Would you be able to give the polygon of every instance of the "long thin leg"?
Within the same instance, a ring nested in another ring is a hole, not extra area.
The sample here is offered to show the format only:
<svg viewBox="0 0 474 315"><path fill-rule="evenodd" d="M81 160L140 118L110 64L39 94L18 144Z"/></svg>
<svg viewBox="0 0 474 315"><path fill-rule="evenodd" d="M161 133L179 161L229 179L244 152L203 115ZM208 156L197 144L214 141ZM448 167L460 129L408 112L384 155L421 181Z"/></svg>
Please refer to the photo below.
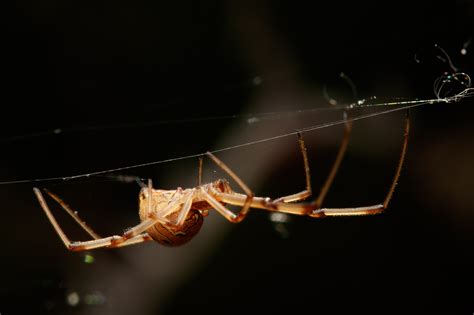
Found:
<svg viewBox="0 0 474 315"><path fill-rule="evenodd" d="M145 233L138 235L125 241L121 243L116 243L106 247L110 248L115 248L128 246L138 244L144 242L151 241L153 240L145 231Z"/></svg>
<svg viewBox="0 0 474 315"><path fill-rule="evenodd" d="M315 207L319 208L327 193L334 179L345 153L347 148L352 127L352 123L348 121L345 125L345 129L342 141L338 151L337 156L329 174L313 206L309 207L305 207L306 211L310 211ZM303 158L306 184L306 189L300 192L290 195L278 198L271 202L272 204L284 202L284 203L293 202L305 199L311 195L312 191L311 186L310 171L306 147L302 136L299 132L298 137L300 149ZM221 193L213 191L217 198L227 203L235 205L241 205L241 200L244 195L238 194L239 193L227 194ZM268 207L272 208L267 198L261 198L253 197L249 208L263 208ZM288 213L292 213L299 212L299 209L292 206L286 206L280 205L280 211L284 211Z"/></svg>
<svg viewBox="0 0 474 315"><path fill-rule="evenodd" d="M346 151L349 142L350 136L352 129L352 122L346 122L342 141L339 148L336 158L333 164L329 174L324 183L316 199L315 203L315 207L319 208L322 204L332 184L337 173Z"/></svg>
<svg viewBox="0 0 474 315"><path fill-rule="evenodd" d="M45 201L41 192L38 188L34 187L33 190L41 206L49 220L65 245L69 250L71 242L70 240L63 231L54 217L51 212Z"/></svg>
<svg viewBox="0 0 474 315"><path fill-rule="evenodd" d="M301 133L298 133L298 141L303 159L304 171L305 171L306 189L300 192L279 198L273 201L275 203L285 202L283 203L293 202L305 199L311 196L312 191L311 186L311 178L309 166L307 150ZM219 207L221 213L233 222L240 222L245 216L250 208L261 208L264 204L268 206L267 199L263 199L259 198L255 201L253 196L248 205L248 193L245 188L246 186L241 179L236 176L225 164L210 153L207 154L238 183L247 194L246 202L242 206L248 211L241 211L241 215L238 219L234 218L229 214L224 215L224 211L230 211L224 207ZM345 125L344 136L338 151L336 159L316 201L316 203L320 205L324 199L332 183L346 151L352 124L348 121ZM235 195L228 195L224 194L228 200L223 200L233 205L237 202L239 206L241 201L232 200ZM283 208L288 209L289 213L293 213L294 208L290 206ZM214 191L217 196L221 195L218 191ZM240 199L243 195L239 195ZM306 211L310 211L309 207Z"/></svg>
<svg viewBox="0 0 474 315"><path fill-rule="evenodd" d="M305 173L306 189L300 192L282 197L278 198L273 202L277 203L282 202L288 203L306 199L312 194L310 171L306 147L301 133L298 133L298 138L300 149L303 159ZM317 199L317 203L321 204L333 181L347 148L352 124L347 121L343 138L335 161ZM243 208L239 214L242 217L237 220L241 221L245 216L250 208L255 206L255 204L261 205L263 203L259 201L251 202L254 197L251 191L235 173L231 170L221 161L211 153L208 151L207 155L237 182L247 194L246 201L243 205ZM202 165L200 160L200 167L199 172L201 172Z"/></svg>
<svg viewBox="0 0 474 315"><path fill-rule="evenodd" d="M230 221L236 223L240 222L244 218L240 218L222 205L220 202L236 206L240 206L244 203L246 196L242 194L234 193L221 193L213 189L212 194L203 194L205 199L213 206L213 208ZM255 208L298 215L306 215L311 212L314 207L311 203L297 203L277 202L269 198L259 197L254 197L251 204L251 208Z"/></svg>
<svg viewBox="0 0 474 315"><path fill-rule="evenodd" d="M228 166L223 162L216 157L212 154L212 153L208 152L206 154L234 180L244 191L246 195L246 197L245 201L242 206L242 208L238 215L238 222L240 222L247 214L250 208L251 203L254 196L253 192L250 189Z"/></svg>
<svg viewBox="0 0 474 315"><path fill-rule="evenodd" d="M100 239L101 237L91 228L78 216L77 212L72 210L69 205L68 205L60 198L55 194L46 189L45 188L45 192L50 196L74 219L91 237L95 239ZM39 190L35 188L35 191L36 195L41 194Z"/></svg>
<svg viewBox="0 0 474 315"><path fill-rule="evenodd" d="M233 223L238 223L242 221L245 217L245 216L235 214L224 206L217 200L203 189L201 189L200 193L207 202L217 211L228 220ZM239 195L240 197L239 202L234 204L235 205L241 206L246 203L247 197L247 196L240 194Z"/></svg>
<svg viewBox="0 0 474 315"><path fill-rule="evenodd" d="M372 206L363 207L347 208L327 208L317 209L312 212L310 216L315 217L319 216L323 213L323 216L343 216L377 214L382 212L387 209L396 187L405 160L408 142L410 127L409 110L407 110L406 115L402 149L400 155L396 170L391 184L383 203Z"/></svg>
<svg viewBox="0 0 474 315"><path fill-rule="evenodd" d="M120 236L116 235L96 240L75 242L70 243L66 245L66 248L71 251L82 251L100 248L106 247L109 248L122 247L143 242L149 241L152 239L146 235L139 235L133 238L129 239L125 239Z"/></svg>
<svg viewBox="0 0 474 315"><path fill-rule="evenodd" d="M307 151L301 133L298 133L298 138L300 149L302 155L304 166L305 173L306 189L300 192L279 198L274 201L276 202L293 202L305 199L312 195L311 181L309 164L307 155Z"/></svg>
<svg viewBox="0 0 474 315"><path fill-rule="evenodd" d="M186 198L179 215L177 218L176 222L174 223L176 226L180 226L184 223L189 212L190 212L194 196L194 192L192 193L190 193L187 198Z"/></svg>
<svg viewBox="0 0 474 315"><path fill-rule="evenodd" d="M409 135L410 129L410 123L409 110L407 109L405 120L404 139L402 149L400 155L399 160L395 174L393 180L386 197L382 205L385 210L387 208L392 197L399 179L404 162L406 155L408 144Z"/></svg>
<svg viewBox="0 0 474 315"><path fill-rule="evenodd" d="M116 236L118 235L102 238L98 238L93 240L81 242L72 242L67 236L62 229L53 215L46 202L41 192L38 188L33 188L35 194L40 204L46 215L63 242L67 249L73 251L80 251L92 249L102 247L116 247L125 246L142 242L149 241L150 237L144 234L143 235L139 235L133 238L126 239L122 236ZM68 208L64 209L69 213Z"/></svg>
<svg viewBox="0 0 474 315"><path fill-rule="evenodd" d="M278 201L274 201L269 198L254 197L251 203L251 208L258 208L273 211L302 215L308 215L312 217L337 216L347 216L368 215L377 214L383 212L388 206L398 181L405 158L407 149L410 123L408 112L405 121L405 125L402 148L394 177L383 203L369 206L345 208L321 208L317 206L318 199L311 203L299 203L295 204ZM205 199L223 215L231 221L235 219L225 211L227 210L220 202L238 206L244 204L245 200L245 195L234 193L221 193L214 189L211 197L215 202L211 202L207 199Z"/></svg>
<svg viewBox="0 0 474 315"><path fill-rule="evenodd" d="M316 203L318 207L323 203L324 199L328 192L332 184L347 149L352 128L352 122L348 122L345 124L345 128L342 141L339 147L336 158L332 166L328 176L325 181L316 199ZM300 147L302 154L304 162L306 183L306 189L298 193L278 198L274 202L293 202L303 200L307 198L312 195L311 186L310 173L308 160L305 145L302 137L300 133L298 133Z"/></svg>
<svg viewBox="0 0 474 315"><path fill-rule="evenodd" d="M176 210L180 206L182 198L179 198L173 202L169 203L165 208L158 213L154 212L149 212L148 218L144 220L139 224L132 228L126 231L123 235L124 239L129 239L138 235L142 233L158 222L169 223L167 219L165 218L167 214L172 212Z"/></svg>
<svg viewBox="0 0 474 315"><path fill-rule="evenodd" d="M198 175L198 186L201 186L202 182L202 175L203 161L203 157L201 157L203 156L199 157Z"/></svg>
<svg viewBox="0 0 474 315"><path fill-rule="evenodd" d="M149 199L148 197L148 202L147 209L148 207L147 213L151 213L152 206L152 202L153 198L152 199L153 194L152 181L150 178L148 181L148 193Z"/></svg>

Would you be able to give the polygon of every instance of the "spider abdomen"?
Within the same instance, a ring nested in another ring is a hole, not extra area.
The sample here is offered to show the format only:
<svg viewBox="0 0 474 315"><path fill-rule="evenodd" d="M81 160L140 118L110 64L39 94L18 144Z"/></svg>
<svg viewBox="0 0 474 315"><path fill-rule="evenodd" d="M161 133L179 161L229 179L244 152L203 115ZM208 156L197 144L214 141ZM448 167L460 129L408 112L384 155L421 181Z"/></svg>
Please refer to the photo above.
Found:
<svg viewBox="0 0 474 315"><path fill-rule="evenodd" d="M166 224L158 223L153 226L147 230L148 234L157 242L163 245L173 247L182 245L186 243L194 237L199 231L203 223L203 217L199 211L195 210L191 210L188 214L183 224L179 226L174 226L170 224ZM169 217L173 221L172 217L174 213Z"/></svg>

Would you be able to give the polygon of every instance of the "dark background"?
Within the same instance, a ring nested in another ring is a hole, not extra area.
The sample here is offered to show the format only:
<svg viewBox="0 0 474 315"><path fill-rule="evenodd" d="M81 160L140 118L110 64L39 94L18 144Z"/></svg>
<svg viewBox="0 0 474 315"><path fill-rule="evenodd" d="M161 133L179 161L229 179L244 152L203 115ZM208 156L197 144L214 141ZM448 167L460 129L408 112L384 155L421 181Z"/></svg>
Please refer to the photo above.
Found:
<svg viewBox="0 0 474 315"><path fill-rule="evenodd" d="M288 115L254 124L246 123L246 117L192 121L209 117L330 107L323 95L324 88L340 104L377 96L377 100L434 99L433 82L439 75L453 71L437 44L444 49L460 72L471 74L474 69L472 49L474 6L471 1L415 2L326 2L319 4L285 1L168 1L164 2L84 1L77 3L49 1L15 1L2 9L1 66L1 182L67 176L189 155L243 143L342 118L340 113ZM32 194L32 186L46 187L60 195L103 236L114 234L137 223L137 185L99 177L0 185L2 245L0 268L0 314L69 314L172 314L189 312L234 313L257 311L284 313L305 310L318 314L355 312L472 314L474 310L473 273L474 214L472 193L473 163L473 101L468 98L458 103L425 105L412 111L413 128L406 164L389 210L380 216L316 220L293 216L284 224L273 223L266 212L254 211L240 225L232 225L214 212L207 218L201 233L189 244L180 248L167 248L151 243L121 249L74 253L66 251ZM330 207L367 205L382 202L393 175L402 139L403 111L355 123L351 144L324 206ZM277 197L301 190L305 184L296 139L288 137L219 154L259 196ZM184 160L110 173L152 179L156 187L171 189L196 185L197 159ZM343 131L341 125L305 134L312 167L313 188L317 192L333 160ZM55 211L73 240L88 239L66 217ZM204 174L207 182L224 175L215 166L206 161ZM358 89L354 97L349 84L338 77L344 71Z"/></svg>

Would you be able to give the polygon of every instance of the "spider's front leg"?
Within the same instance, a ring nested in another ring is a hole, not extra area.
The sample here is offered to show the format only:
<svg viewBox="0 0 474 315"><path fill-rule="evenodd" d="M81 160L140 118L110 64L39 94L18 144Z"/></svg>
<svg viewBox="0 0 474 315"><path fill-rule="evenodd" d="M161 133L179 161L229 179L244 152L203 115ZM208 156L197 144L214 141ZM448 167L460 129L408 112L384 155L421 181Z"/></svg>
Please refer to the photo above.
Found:
<svg viewBox="0 0 474 315"><path fill-rule="evenodd" d="M248 201L250 203L249 208L257 208L299 215L310 215L315 208L319 208L323 201L333 181L344 156L347 148L352 128L352 122L346 122L343 137L337 153L336 158L326 179L315 201L310 204L288 204L303 200L311 196L312 192L310 170L306 147L301 133L298 133L298 140L304 167L306 185L305 190L289 195L272 200L268 198L258 197L240 194L235 192L227 193L223 193L213 189L212 195L204 194L207 201L219 212L231 222L241 222L249 210L246 207ZM236 181L246 192L250 191L240 178L237 177L225 164L209 152L208 155ZM247 211L243 211L236 215L221 204L220 201L230 204L244 207Z"/></svg>
<svg viewBox="0 0 474 315"><path fill-rule="evenodd" d="M368 206L355 207L345 208L319 208L319 205L315 204L315 208L309 216L315 217L330 216L346 216L369 215L381 213L387 209L396 187L405 160L408 144L410 125L409 110L407 110L405 120L403 139L403 142L398 162L395 173L392 180L391 184L385 197L382 203L374 205Z"/></svg>
<svg viewBox="0 0 474 315"><path fill-rule="evenodd" d="M347 216L370 215L382 212L387 208L395 189L405 159L408 143L408 139L410 127L409 112L407 111L403 138L403 142L396 170L389 189L382 203L368 206L341 208L321 208L320 204L328 188L324 188L319 196L315 201L308 203L289 203L281 198L274 200L269 198L253 197L249 207L263 209L270 211L280 212L299 215L308 215L316 218L328 216ZM214 189L211 196L206 197L212 201L217 210L232 222L240 222L233 218L231 212L223 206L220 202L238 206L245 204L247 199L245 195L233 192L220 192ZM345 149L344 143L343 148L336 161L333 165L333 170L336 170L342 158L342 154ZM328 187L333 179L334 175L330 175L323 187Z"/></svg>
<svg viewBox="0 0 474 315"><path fill-rule="evenodd" d="M213 196L208 193L201 187L201 193L208 203L210 204L225 217L230 221L234 223L241 222L246 216L249 211L253 201L254 194L246 184L224 163L210 152L206 152L207 156L213 161L229 175L244 191L245 195L243 203L238 205L243 207L237 215L231 211L226 208L217 200Z"/></svg>
<svg viewBox="0 0 474 315"><path fill-rule="evenodd" d="M250 208L265 208L269 209L273 207L272 204L278 204L287 205L291 209L289 213L293 213L294 206L287 203L305 199L310 196L312 192L311 187L310 172L308 159L306 149L302 135L298 133L299 144L304 164L306 184L306 189L300 192L280 198L272 202L269 198L255 197L250 189L226 164L211 153L207 151L207 155L221 168L244 190L245 194L233 192L221 192L211 186L208 193L202 186L199 193L209 204L229 221L235 223L241 222L246 216ZM221 202L243 207L240 212L236 214L225 207Z"/></svg>

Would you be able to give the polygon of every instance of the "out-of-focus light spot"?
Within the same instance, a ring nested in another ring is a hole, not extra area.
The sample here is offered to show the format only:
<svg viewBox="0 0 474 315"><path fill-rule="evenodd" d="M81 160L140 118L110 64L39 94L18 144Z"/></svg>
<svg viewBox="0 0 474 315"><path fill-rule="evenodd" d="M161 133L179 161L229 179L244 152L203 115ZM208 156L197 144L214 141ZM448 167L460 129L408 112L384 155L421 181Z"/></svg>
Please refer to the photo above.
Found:
<svg viewBox="0 0 474 315"><path fill-rule="evenodd" d="M259 118L255 117L254 117L247 119L247 123L250 124L254 123L259 122Z"/></svg>
<svg viewBox="0 0 474 315"><path fill-rule="evenodd" d="M66 300L67 304L74 307L78 305L80 301L80 297L78 293L76 292L72 292L67 295Z"/></svg>
<svg viewBox="0 0 474 315"><path fill-rule="evenodd" d="M288 238L290 233L289 232L287 228L284 223L276 223L274 226L274 227L276 231L283 239L287 239Z"/></svg>
<svg viewBox="0 0 474 315"><path fill-rule="evenodd" d="M62 133L62 129L58 128L54 129L53 132L54 134L58 134Z"/></svg>
<svg viewBox="0 0 474 315"><path fill-rule="evenodd" d="M287 223L289 222L291 218L286 214L284 213L274 212L270 214L270 221L273 222L273 226L275 230L280 236L281 238L286 239L289 237L290 233L287 227Z"/></svg>
<svg viewBox="0 0 474 315"><path fill-rule="evenodd" d="M270 214L270 219L272 222L285 223L289 221L289 216L286 214L284 213L274 212Z"/></svg>
<svg viewBox="0 0 474 315"><path fill-rule="evenodd" d="M252 84L258 86L256 85L260 85L262 82L262 78L259 76L257 76L252 79Z"/></svg>
<svg viewBox="0 0 474 315"><path fill-rule="evenodd" d="M88 305L101 305L105 303L106 301L106 297L105 299L104 295L99 292L93 292L95 293L87 294L84 297L84 303Z"/></svg>
<svg viewBox="0 0 474 315"><path fill-rule="evenodd" d="M44 302L44 305L47 310L50 311L54 309L56 304L55 303L54 301L48 300Z"/></svg>
<svg viewBox="0 0 474 315"><path fill-rule="evenodd" d="M467 55L467 49L471 42L472 38L469 38L463 45L463 47L460 52L463 55Z"/></svg>
<svg viewBox="0 0 474 315"><path fill-rule="evenodd" d="M92 264L93 263L95 259L94 256L90 255L91 254L86 254L84 257L84 263L88 264Z"/></svg>
<svg viewBox="0 0 474 315"><path fill-rule="evenodd" d="M414 59L417 64L421 63L421 61L415 53L414 58Z"/></svg>

